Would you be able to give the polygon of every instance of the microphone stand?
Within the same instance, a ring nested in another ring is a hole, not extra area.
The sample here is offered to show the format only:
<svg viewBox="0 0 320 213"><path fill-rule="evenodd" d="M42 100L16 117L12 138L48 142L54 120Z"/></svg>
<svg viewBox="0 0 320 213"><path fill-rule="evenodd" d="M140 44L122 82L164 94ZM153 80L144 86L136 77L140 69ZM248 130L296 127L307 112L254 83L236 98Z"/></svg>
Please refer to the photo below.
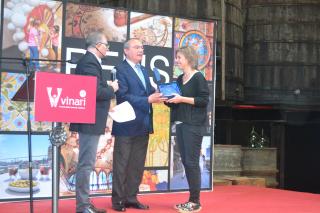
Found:
<svg viewBox="0 0 320 213"><path fill-rule="evenodd" d="M31 129L30 110L31 112L30 105L30 97L29 84L30 72L29 61L23 59L22 62L26 69L26 84L27 104L27 122L28 148L28 158L29 182L30 202L30 213L33 213L33 186L32 167L32 158L31 133Z"/></svg>
<svg viewBox="0 0 320 213"><path fill-rule="evenodd" d="M30 202L30 213L34 213L33 198L33 188L32 165L32 148L31 144L32 140L31 135L32 131L31 126L30 111L31 113L30 102L31 102L30 97L29 83L29 79L32 75L32 71L30 69L30 61L40 61L51 62L58 63L56 62L65 63L75 63L71 60L54 60L40 59L20 58L16 58L0 57L0 61L3 60L13 60L22 61L23 66L25 67L26 83L26 91L27 113L27 121L28 157L29 180ZM52 213L58 213L59 186L59 158L60 146L64 143L67 138L66 132L64 130L61 126L61 123L57 123L53 122L53 128L50 134L49 138L53 146L52 155Z"/></svg>

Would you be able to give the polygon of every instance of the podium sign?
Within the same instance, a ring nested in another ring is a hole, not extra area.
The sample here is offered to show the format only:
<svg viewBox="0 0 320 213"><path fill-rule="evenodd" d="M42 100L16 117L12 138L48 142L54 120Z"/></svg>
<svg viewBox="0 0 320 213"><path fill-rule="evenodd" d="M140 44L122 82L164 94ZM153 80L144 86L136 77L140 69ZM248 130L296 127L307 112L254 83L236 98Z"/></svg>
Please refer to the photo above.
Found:
<svg viewBox="0 0 320 213"><path fill-rule="evenodd" d="M36 72L35 81L35 121L67 122L76 123L95 123L95 118L97 78L93 76L86 76L45 72Z"/></svg>

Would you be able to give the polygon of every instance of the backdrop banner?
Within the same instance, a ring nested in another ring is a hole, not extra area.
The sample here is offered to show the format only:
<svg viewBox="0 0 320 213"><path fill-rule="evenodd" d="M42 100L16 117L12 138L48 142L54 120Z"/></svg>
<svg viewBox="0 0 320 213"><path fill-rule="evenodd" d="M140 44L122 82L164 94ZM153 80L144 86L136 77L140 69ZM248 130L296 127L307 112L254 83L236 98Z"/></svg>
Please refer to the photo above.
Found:
<svg viewBox="0 0 320 213"><path fill-rule="evenodd" d="M77 119L77 122L94 122L92 114L94 92L89 89L94 87L94 79L79 80L73 79L76 63L67 63L53 62L57 60L77 62L86 51L85 38L92 31L102 31L107 37L110 47L107 57L102 60L102 69L111 80L111 69L124 60L123 43L130 38L140 38L144 45L144 54L142 62L148 71L152 85L174 82L182 72L175 63L175 52L179 47L193 46L199 56L198 69L209 83L210 95L207 113L206 134L203 138L199 163L201 170L201 189L212 190L213 131L215 90L216 44L217 22L213 20L201 20L132 11L121 8L110 8L57 1L40 1L28 3L24 0L15 0L13 5L11 0L3 0L1 17L3 21L1 28L1 57L18 58L22 56L32 59L50 59L30 64L31 71L35 71L42 88L36 91L36 102L31 104L32 152L34 175L37 186L33 195L35 199L51 197L52 147L48 140L53 121L62 121L68 136L65 144L61 146L60 159L60 197L75 197L75 173L78 161L79 141L77 132L68 132L70 119ZM7 60L1 62L0 143L0 201L28 199L29 195L28 189L18 189L10 187L10 183L23 179L26 165L28 165L27 122L26 103L11 100L25 80L25 68L22 64ZM139 192L159 192L186 191L188 187L176 142L175 126L170 121L170 109L163 104L153 104L154 134L150 135L144 173ZM111 193L113 172L112 166L114 138L111 134L112 126L112 119L108 117L105 134L100 136L95 167L92 171L90 181L90 194L95 195L106 195ZM160 74L159 79L155 80L152 70L156 68ZM37 35L40 41L35 45L31 37ZM49 72L61 72L56 79ZM116 100L112 100L111 109L115 104ZM67 87L71 92L66 93ZM45 113L39 114L39 110Z"/></svg>

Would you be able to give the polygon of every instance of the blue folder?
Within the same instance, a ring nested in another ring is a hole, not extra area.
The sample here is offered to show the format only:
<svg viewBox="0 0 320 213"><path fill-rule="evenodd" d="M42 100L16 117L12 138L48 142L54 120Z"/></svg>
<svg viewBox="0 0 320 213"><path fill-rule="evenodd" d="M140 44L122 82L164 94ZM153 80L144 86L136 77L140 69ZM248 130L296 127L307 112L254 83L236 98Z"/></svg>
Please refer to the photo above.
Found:
<svg viewBox="0 0 320 213"><path fill-rule="evenodd" d="M160 74L157 68L154 68L153 71L155 80L158 87L160 93L162 93L164 97L170 98L174 97L174 94L177 94L181 95L181 92L179 87L177 83L177 82L164 83L160 83L161 77L160 79Z"/></svg>

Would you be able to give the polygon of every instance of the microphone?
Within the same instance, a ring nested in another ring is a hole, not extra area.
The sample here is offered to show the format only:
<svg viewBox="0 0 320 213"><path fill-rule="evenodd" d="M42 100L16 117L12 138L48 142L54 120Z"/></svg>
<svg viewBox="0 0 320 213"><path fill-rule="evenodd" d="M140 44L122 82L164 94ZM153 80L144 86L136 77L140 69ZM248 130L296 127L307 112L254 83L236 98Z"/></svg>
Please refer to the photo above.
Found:
<svg viewBox="0 0 320 213"><path fill-rule="evenodd" d="M94 48L104 57L106 57L106 55L101 52L97 47Z"/></svg>
<svg viewBox="0 0 320 213"><path fill-rule="evenodd" d="M114 67L111 71L111 76L112 74L111 78L112 76L112 81L115 81L116 79L116 73L117 71Z"/></svg>

